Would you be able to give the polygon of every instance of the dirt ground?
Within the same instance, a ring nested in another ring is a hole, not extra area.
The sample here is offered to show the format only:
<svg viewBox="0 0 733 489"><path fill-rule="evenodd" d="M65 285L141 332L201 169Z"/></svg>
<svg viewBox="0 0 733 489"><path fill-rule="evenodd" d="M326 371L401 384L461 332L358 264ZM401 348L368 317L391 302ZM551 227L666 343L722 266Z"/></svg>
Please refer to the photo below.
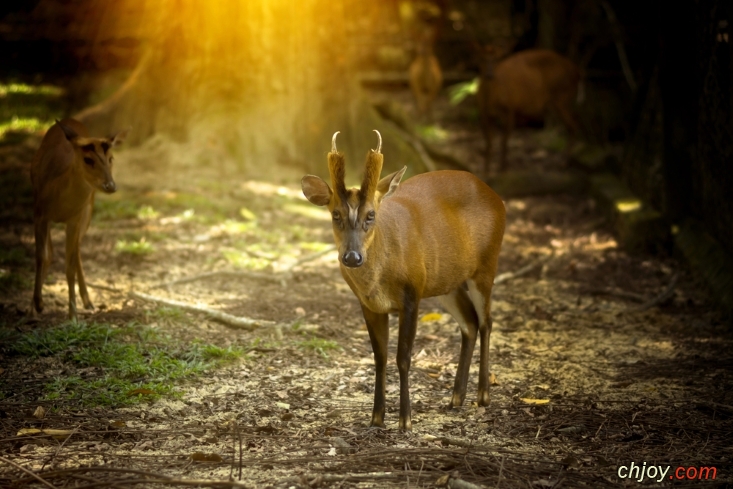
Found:
<svg viewBox="0 0 733 489"><path fill-rule="evenodd" d="M184 340L200 339L220 345L249 345L249 358L181 385L182 397L117 409L81 408L43 400L42 383L59 372L37 360L0 356L0 378L15 393L0 402L0 487L44 487L21 468L42 474L57 487L95 487L138 482L139 487L196 485L195 481L235 481L242 487L436 487L608 487L640 484L636 479L621 479L618 468L632 464L670 468L657 486L733 487L733 334L714 309L703 285L673 257L629 255L619 248L591 199L577 195L507 199L507 227L500 260L500 275L537 263L530 272L495 285L493 296L494 327L491 339L492 403L487 408L475 406L478 356L474 358L466 403L461 409L447 410L460 346L458 325L434 299L423 300L411 371L413 431L398 432L398 376L395 363L396 317L390 320L386 429L368 429L375 383L369 338L357 302L340 275L335 252L291 266L332 244L328 213L305 202L296 178L283 185L243 180L208 169L170 170L130 148L118 154L118 194L98 197L97 215L84 241L82 254L96 312L82 314L82 320L119 324L143 320L155 304L131 297L133 291L205 306L234 315L275 322L248 332L193 313L193 321L151 325ZM25 249L25 280L32 280L33 232L21 175L39 140L34 138L0 149L5 189L19 194L1 214L0 247ZM0 301L0 318L4 327L24 331L55 326L66 320L66 291L63 269L63 229L52 231L56 256L44 295L48 307L38 322L25 319L32 292L28 287L6 292ZM510 166L541 170L561 166L560 157L540 147L535 129L523 129L511 139ZM445 116L446 142L478 166L482 142L474 126ZM17 436L19 430L28 426L75 430L65 442ZM324 355L296 347L305 333L339 345ZM716 467L716 480L676 480L691 468ZM672 298L645 310L634 309L663 292L676 276ZM210 272L257 270L261 275L214 275L183 283L165 283ZM150 252L138 255L120 252L118 242L151 243ZM38 405L57 408L42 421L30 416Z"/></svg>

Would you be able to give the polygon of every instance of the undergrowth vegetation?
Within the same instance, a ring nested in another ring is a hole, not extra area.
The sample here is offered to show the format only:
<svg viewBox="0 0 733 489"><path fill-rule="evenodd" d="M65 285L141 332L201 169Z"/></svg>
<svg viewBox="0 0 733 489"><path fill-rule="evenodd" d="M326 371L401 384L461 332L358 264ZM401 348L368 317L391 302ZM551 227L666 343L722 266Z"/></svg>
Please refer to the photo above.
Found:
<svg viewBox="0 0 733 489"><path fill-rule="evenodd" d="M238 347L224 348L198 341L188 342L172 338L151 327L133 323L122 326L99 323L82 323L70 322L54 328L33 331L23 334L5 335L3 348L8 354L24 356L30 364L43 358L45 366L51 365L59 374L44 386L46 400L68 401L86 406L104 406L115 407L133 404L142 400L152 400L164 395L178 395L174 383L245 357L245 351ZM168 309L151 315L157 318L181 319L176 311ZM0 399L10 395L0 382Z"/></svg>

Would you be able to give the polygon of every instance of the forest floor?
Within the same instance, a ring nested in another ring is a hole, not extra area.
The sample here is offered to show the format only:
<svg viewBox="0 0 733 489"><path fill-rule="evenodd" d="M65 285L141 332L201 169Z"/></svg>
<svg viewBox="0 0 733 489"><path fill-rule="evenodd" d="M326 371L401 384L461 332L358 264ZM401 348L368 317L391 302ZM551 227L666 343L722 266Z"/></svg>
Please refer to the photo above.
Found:
<svg viewBox="0 0 733 489"><path fill-rule="evenodd" d="M498 273L515 272L533 263L530 272L494 286L491 346L491 406L475 406L478 356L474 357L465 406L447 410L460 346L458 324L432 299L423 300L410 375L413 416L413 432L397 431L398 377L395 361L396 317L390 320L386 429L369 429L375 376L370 344L358 303L340 275L327 212L306 202L296 181L280 185L156 167L118 153L117 194L97 197L95 215L81 252L96 311L80 311L81 326L68 322L62 227L52 231L55 256L44 292L46 310L35 321L26 317L32 293L34 243L27 168L40 139L36 134L0 145L0 292L0 487L103 487L139 483L141 487L199 485L232 480L244 487L539 487L609 487L659 481L663 487L731 487L733 480L733 337L701 283L679 262L669 256L631 255L620 249L591 199L574 195L506 199L507 224ZM538 130L518 130L510 142L510 166L537 170L561 168L561 157L538 144ZM467 161L478 166L483 142L473 124L443 115L450 109L444 100L437 110L448 146L461 144ZM135 292L202 306L263 322L256 328L235 328L201 314L140 299ZM641 311L634 309L663 292L677 278L671 298ZM629 465L646 466L632 478L623 478Z"/></svg>

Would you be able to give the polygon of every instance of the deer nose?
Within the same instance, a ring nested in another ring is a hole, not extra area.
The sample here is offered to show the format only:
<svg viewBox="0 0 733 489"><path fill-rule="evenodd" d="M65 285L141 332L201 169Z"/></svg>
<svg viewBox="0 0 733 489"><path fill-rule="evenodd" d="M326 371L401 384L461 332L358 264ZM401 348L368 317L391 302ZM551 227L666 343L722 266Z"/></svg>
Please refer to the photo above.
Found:
<svg viewBox="0 0 733 489"><path fill-rule="evenodd" d="M363 263L363 257L359 252L353 251L347 251L343 256L342 260L345 265L350 268L355 268L361 266Z"/></svg>
<svg viewBox="0 0 733 489"><path fill-rule="evenodd" d="M107 181L103 186L104 191L108 193L114 193L116 190L116 185L114 181Z"/></svg>

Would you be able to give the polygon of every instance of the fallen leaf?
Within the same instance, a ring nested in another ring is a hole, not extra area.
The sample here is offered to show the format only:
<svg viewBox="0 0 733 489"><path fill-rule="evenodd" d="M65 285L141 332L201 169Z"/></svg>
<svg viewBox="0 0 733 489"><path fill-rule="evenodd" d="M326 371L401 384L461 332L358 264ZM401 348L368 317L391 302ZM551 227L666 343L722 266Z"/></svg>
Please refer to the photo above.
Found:
<svg viewBox="0 0 733 489"><path fill-rule="evenodd" d="M64 440L74 432L70 430L50 429L45 429L25 428L18 431L17 436L44 435L48 435L53 437L59 440Z"/></svg>
<svg viewBox="0 0 733 489"><path fill-rule="evenodd" d="M190 455L191 460L201 462L221 462L223 461L222 457L217 454L213 453L209 454L206 454L202 452L196 452Z"/></svg>
<svg viewBox="0 0 733 489"><path fill-rule="evenodd" d="M115 428L122 428L127 426L125 421L119 420L110 420L110 426L111 426Z"/></svg>
<svg viewBox="0 0 733 489"><path fill-rule="evenodd" d="M519 399L527 404L536 405L542 405L547 404L551 401L548 399L540 399L524 398Z"/></svg>
<svg viewBox="0 0 733 489"><path fill-rule="evenodd" d="M490 373L490 380L489 378L490 385L500 385L497 380L497 378L495 374L494 373Z"/></svg>
<svg viewBox="0 0 733 489"><path fill-rule="evenodd" d="M450 474L447 474L442 476L435 482L436 486L446 486L449 480L450 476Z"/></svg>
<svg viewBox="0 0 733 489"><path fill-rule="evenodd" d="M290 404L281 402L276 402L276 406L279 408L286 410L289 410L290 408Z"/></svg>
<svg viewBox="0 0 733 489"><path fill-rule="evenodd" d="M422 322L426 322L437 321L441 319L442 318L442 314L438 313L429 313L425 315L419 320Z"/></svg>
<svg viewBox="0 0 733 489"><path fill-rule="evenodd" d="M38 406L35 410L32 416L38 419L42 419L45 417L46 411L42 406Z"/></svg>
<svg viewBox="0 0 733 489"><path fill-rule="evenodd" d="M437 336L432 334L426 334L422 336L424 337L423 338L430 341L436 341L440 339L441 338Z"/></svg>
<svg viewBox="0 0 733 489"><path fill-rule="evenodd" d="M331 447L328 453L326 454L329 456L335 456L337 455L337 451L335 447Z"/></svg>

